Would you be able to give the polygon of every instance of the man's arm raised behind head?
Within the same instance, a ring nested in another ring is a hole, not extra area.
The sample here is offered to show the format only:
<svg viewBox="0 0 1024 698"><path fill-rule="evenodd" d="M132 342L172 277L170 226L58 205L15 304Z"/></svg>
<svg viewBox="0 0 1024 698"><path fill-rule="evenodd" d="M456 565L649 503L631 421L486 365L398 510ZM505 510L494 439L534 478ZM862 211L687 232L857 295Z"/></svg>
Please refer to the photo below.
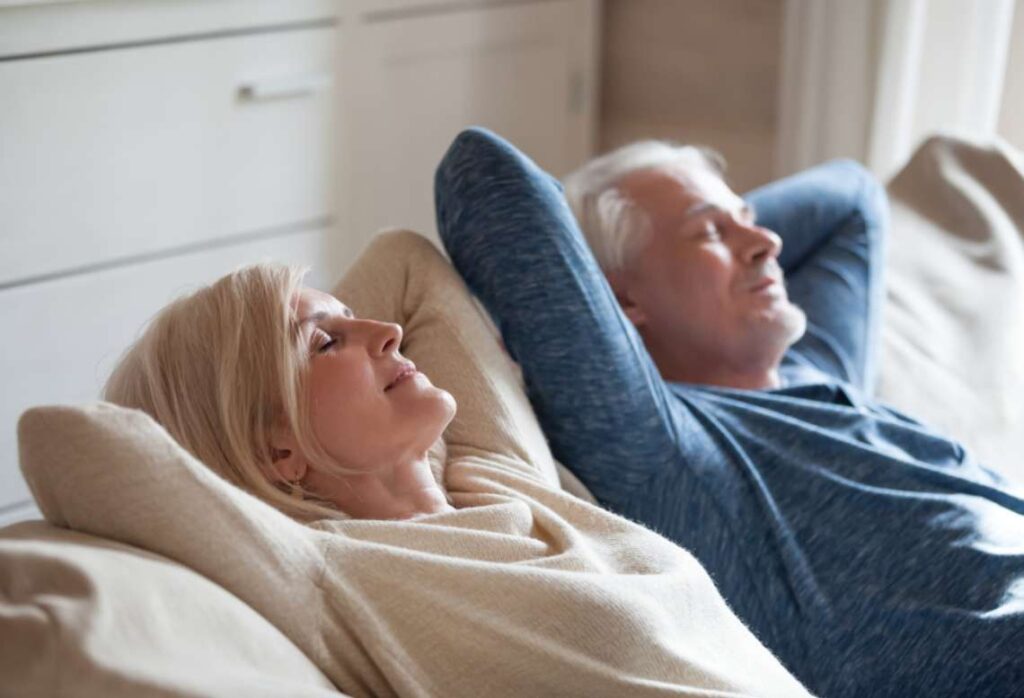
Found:
<svg viewBox="0 0 1024 698"><path fill-rule="evenodd" d="M761 187L743 197L757 210L758 223L775 231L784 240L779 262L785 272L790 299L807 313L808 331L786 356L790 362L808 362L828 374L855 385L871 396L874 388L882 308L884 300L885 235L888 223L888 206L885 190L866 169L851 160L835 160Z"/></svg>
<svg viewBox="0 0 1024 698"><path fill-rule="evenodd" d="M495 319L510 353L522 367L531 400L556 456L603 502L612 504L665 468L680 467L679 439L680 417L671 405L673 400L637 333L625 318L585 242L562 195L560 184L507 142L480 128L460 133L435 173L435 197L440 235L453 263Z"/></svg>

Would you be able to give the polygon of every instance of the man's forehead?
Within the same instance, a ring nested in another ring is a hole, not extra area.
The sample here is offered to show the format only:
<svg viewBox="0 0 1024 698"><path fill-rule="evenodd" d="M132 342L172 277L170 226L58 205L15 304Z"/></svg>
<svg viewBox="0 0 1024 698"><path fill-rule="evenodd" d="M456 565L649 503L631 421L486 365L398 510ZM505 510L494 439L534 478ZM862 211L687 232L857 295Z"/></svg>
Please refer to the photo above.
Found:
<svg viewBox="0 0 1024 698"><path fill-rule="evenodd" d="M681 206L688 213L698 214L707 208L719 208L729 210L742 206L743 202L718 175L705 167L681 165L668 165L659 167L636 171L625 176L620 183L620 189L637 204L653 213L668 212L678 215Z"/></svg>

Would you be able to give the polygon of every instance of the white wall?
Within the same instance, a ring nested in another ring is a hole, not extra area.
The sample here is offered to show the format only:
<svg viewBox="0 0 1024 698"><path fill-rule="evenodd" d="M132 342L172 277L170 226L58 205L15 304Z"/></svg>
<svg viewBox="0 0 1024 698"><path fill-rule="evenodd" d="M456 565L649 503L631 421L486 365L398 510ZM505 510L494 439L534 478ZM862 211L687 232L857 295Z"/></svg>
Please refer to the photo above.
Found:
<svg viewBox="0 0 1024 698"><path fill-rule="evenodd" d="M1024 150L1024 4L1018 0L1011 27L1010 46L1006 69L1004 88L997 129L998 134L1017 147Z"/></svg>
<svg viewBox="0 0 1024 698"><path fill-rule="evenodd" d="M1015 5L1014 0L877 0L850 2L843 0L786 0L783 47L784 56L780 98L780 130L776 172L785 174L832 157L852 157L866 163L883 179L894 173L925 137L939 130L983 138L995 135Z"/></svg>

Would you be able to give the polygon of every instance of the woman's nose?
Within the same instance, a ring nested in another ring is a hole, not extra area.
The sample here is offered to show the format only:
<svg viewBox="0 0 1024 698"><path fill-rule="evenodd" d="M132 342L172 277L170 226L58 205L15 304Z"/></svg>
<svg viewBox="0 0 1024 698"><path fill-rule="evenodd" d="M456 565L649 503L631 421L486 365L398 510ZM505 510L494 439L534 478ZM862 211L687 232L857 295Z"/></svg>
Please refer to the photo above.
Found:
<svg viewBox="0 0 1024 698"><path fill-rule="evenodd" d="M372 336L370 347L373 354L381 356L398 352L403 335L402 327L396 323L376 322L375 330Z"/></svg>

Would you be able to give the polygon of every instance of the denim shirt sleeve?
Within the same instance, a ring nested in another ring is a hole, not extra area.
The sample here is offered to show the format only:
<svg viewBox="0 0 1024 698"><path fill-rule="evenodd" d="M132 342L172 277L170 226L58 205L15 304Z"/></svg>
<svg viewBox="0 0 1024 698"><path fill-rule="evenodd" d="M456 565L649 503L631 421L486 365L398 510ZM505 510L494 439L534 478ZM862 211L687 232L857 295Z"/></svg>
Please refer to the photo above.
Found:
<svg viewBox="0 0 1024 698"><path fill-rule="evenodd" d="M532 404L549 439L554 455L569 467L598 498L616 497L649 481L650 476L679 462L679 416L672 406L673 399L637 333L623 313L578 228L557 181L504 140L482 129L469 129L456 138L435 174L435 198L440 236L454 264L497 323L511 356L520 363Z"/></svg>
<svg viewBox="0 0 1024 698"><path fill-rule="evenodd" d="M758 223L777 232L784 243L778 260L785 272L790 300L807 312L807 333L788 351L782 368L793 377L809 366L838 380L852 384L870 397L877 378L877 360L882 310L884 303L885 238L888 225L888 202L884 188L865 168L850 160L835 160L766 185L744 196L757 212Z"/></svg>

